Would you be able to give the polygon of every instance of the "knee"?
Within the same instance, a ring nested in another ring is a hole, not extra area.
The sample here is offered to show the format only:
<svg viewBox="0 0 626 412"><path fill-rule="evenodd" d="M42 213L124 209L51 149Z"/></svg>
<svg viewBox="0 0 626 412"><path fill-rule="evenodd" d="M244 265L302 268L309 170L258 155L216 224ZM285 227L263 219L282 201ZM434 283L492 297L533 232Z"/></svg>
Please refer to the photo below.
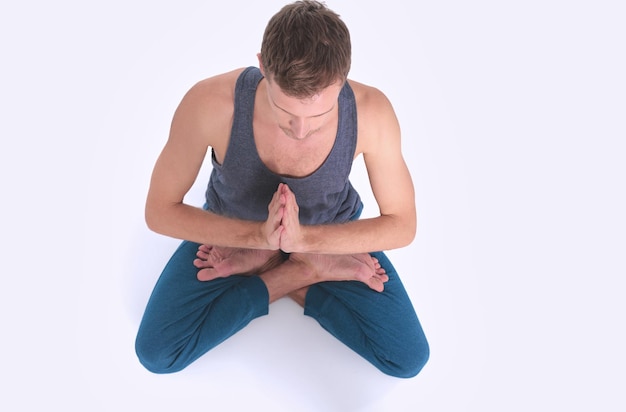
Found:
<svg viewBox="0 0 626 412"><path fill-rule="evenodd" d="M412 378L419 374L428 361L430 354L429 346L425 339L406 348L402 351L398 351L393 356L389 356L379 362L378 367L382 372L388 375L399 378Z"/></svg>
<svg viewBox="0 0 626 412"><path fill-rule="evenodd" d="M142 335L138 335L135 344L135 351L139 361L148 371L157 374L164 374L177 372L183 369L187 365L181 365L172 354L168 354L164 347L158 343L155 339L151 339Z"/></svg>
<svg viewBox="0 0 626 412"><path fill-rule="evenodd" d="M417 348L405 362L402 366L397 372L396 376L400 378L411 378L417 376L421 371L426 364L428 360L430 355L430 351L427 344L422 347Z"/></svg>

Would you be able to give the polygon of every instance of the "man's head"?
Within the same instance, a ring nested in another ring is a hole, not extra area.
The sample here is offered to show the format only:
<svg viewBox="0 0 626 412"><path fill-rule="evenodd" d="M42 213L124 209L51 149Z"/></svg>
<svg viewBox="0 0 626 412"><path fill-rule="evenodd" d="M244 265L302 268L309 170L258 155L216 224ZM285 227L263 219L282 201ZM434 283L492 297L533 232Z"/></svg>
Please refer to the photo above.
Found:
<svg viewBox="0 0 626 412"><path fill-rule="evenodd" d="M271 18L264 33L260 56L261 69L268 80L277 84L284 93L290 96L301 98L311 97L333 84L342 84L346 81L351 62L351 47L349 31L338 15L319 2L310 0L302 0L285 6Z"/></svg>

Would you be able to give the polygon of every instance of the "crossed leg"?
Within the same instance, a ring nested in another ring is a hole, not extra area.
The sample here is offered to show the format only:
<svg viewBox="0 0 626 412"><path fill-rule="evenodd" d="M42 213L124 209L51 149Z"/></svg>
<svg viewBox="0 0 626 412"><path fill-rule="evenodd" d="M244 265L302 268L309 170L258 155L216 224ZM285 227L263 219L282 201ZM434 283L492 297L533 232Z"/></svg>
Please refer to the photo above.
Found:
<svg viewBox="0 0 626 412"><path fill-rule="evenodd" d="M393 266L384 253L378 252L372 254L336 255L291 254L288 259L259 275L267 288L270 302L287 295L304 308L304 314L313 317L326 330L386 374L405 378L415 376L423 367L429 356L429 347L421 326L408 296ZM216 255L206 254L208 247L200 247L196 266L203 267L220 264L225 260L244 257L243 265L258 265L261 259L258 254L246 251L229 251Z"/></svg>
<svg viewBox="0 0 626 412"><path fill-rule="evenodd" d="M149 301L137 335L136 348L140 360L145 367L156 373L169 373L181 370L209 350L231 336L255 318L268 314L269 302L288 295L304 307L304 313L315 318L324 328L384 372L394 376L411 377L420 370L428 356L428 347L410 302L393 268L382 254L367 254L340 256L291 254L290 259L277 258L278 254L272 254L262 266L271 260L276 266L258 275L226 275L234 269L250 272L263 260L236 250L215 250L213 256L206 247L188 242L183 242L164 270ZM219 260L218 270L202 272L218 276L209 281L198 281L198 270L216 266ZM228 262L238 256L244 256L242 263Z"/></svg>

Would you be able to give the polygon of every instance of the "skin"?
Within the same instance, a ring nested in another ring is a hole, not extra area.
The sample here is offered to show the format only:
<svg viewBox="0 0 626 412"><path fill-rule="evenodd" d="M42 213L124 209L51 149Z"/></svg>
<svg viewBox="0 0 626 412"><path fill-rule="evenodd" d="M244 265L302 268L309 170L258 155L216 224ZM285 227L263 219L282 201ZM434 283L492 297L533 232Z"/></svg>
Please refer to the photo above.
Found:
<svg viewBox="0 0 626 412"><path fill-rule="evenodd" d="M226 153L232 124L235 83L242 69L203 80L192 87L182 100L174 115L168 140L155 165L146 204L146 222L152 231L173 237L201 243L194 265L198 268L198 280L205 281L234 274L257 273L267 286L271 302L287 295L303 306L308 286L323 281L353 280L362 282L381 293L388 278L376 260L367 253L373 250L387 250L406 246L414 239L416 228L416 215L412 180L401 153L399 126L391 104L381 92L374 88L349 80L357 102L358 134L355 157L363 155L373 193L380 211L380 216L341 224L308 226L299 224L297 199L287 185L280 184L268 206L268 219L264 222L254 222L224 217L183 203L184 196L194 183L208 149L212 148L217 161L221 163ZM271 75L260 81L256 96L253 123L255 142L261 159L269 169L284 176L301 177L311 174L322 164L332 148L337 130L338 116L338 96L343 84L337 83L309 98L301 99L288 96L271 80ZM290 253L289 258L283 260L280 250Z"/></svg>

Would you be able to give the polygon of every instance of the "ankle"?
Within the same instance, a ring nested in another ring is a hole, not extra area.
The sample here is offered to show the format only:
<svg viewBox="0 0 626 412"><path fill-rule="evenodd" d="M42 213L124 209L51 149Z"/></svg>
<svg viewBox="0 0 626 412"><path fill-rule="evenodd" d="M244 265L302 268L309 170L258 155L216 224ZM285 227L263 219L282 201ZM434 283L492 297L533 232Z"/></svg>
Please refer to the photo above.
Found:
<svg viewBox="0 0 626 412"><path fill-rule="evenodd" d="M292 253L289 257L287 262L296 267L299 274L302 277L309 280L309 284L317 283L323 280L322 275L319 269L311 259L311 256L296 253Z"/></svg>
<svg viewBox="0 0 626 412"><path fill-rule="evenodd" d="M306 295L308 290L308 286L304 288L300 289L294 291L290 293L289 294L288 296L300 306L304 309L306 301Z"/></svg>

